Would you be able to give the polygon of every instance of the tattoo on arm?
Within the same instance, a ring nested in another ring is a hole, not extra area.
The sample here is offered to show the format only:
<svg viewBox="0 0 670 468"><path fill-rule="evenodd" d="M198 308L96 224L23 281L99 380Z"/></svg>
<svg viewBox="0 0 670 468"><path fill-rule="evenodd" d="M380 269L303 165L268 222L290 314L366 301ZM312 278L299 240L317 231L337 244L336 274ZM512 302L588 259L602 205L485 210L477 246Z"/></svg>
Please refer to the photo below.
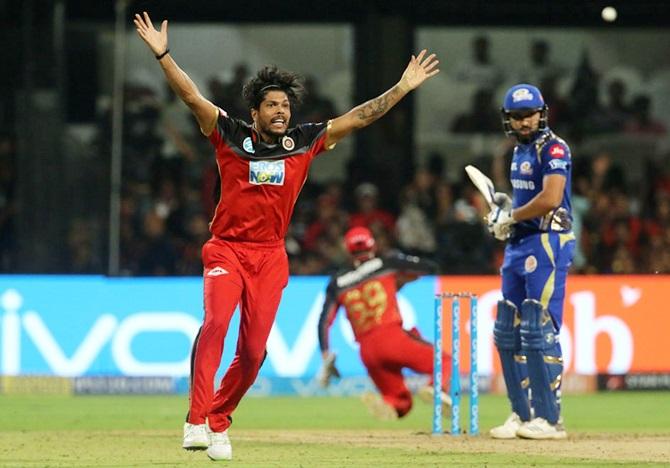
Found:
<svg viewBox="0 0 670 468"><path fill-rule="evenodd" d="M371 123L382 116L394 105L400 100L400 91L397 86L396 86L385 93L359 106L356 114L358 119L363 121L367 124Z"/></svg>

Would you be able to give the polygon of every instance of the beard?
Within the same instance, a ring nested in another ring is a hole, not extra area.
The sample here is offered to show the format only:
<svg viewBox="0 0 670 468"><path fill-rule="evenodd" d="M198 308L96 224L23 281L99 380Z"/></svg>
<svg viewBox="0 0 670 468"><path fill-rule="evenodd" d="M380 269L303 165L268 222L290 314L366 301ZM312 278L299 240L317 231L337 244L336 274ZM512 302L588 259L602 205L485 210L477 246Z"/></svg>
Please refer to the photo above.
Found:
<svg viewBox="0 0 670 468"><path fill-rule="evenodd" d="M515 131L515 134L518 141L524 144L529 143L537 133L540 129L534 129L530 127L523 127ZM529 132L522 134L521 130Z"/></svg>
<svg viewBox="0 0 670 468"><path fill-rule="evenodd" d="M285 135L287 131L287 129L281 130L276 130L268 126L269 127L265 127L264 132L267 134L278 137L281 137Z"/></svg>
<svg viewBox="0 0 670 468"><path fill-rule="evenodd" d="M281 130L277 130L273 128L271 124L266 124L268 125L260 125L260 130L262 134L268 135L276 139L278 139L286 135L288 128L288 126L287 126Z"/></svg>

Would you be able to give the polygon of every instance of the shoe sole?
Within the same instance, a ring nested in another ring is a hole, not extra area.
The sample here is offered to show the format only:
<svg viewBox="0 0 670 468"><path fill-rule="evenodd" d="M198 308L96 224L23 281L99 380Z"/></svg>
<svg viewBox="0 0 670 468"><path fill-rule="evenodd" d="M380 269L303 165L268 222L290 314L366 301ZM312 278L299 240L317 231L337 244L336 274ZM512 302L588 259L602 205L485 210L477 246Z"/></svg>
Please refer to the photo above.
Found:
<svg viewBox="0 0 670 468"><path fill-rule="evenodd" d="M227 461L232 460L232 456L228 458L215 458L208 454L208 458L211 460L216 461Z"/></svg>
<svg viewBox="0 0 670 468"><path fill-rule="evenodd" d="M418 396L420 400L427 404L431 404L433 401L433 392L432 392L428 389L424 387L418 390L417 395Z"/></svg>
<svg viewBox="0 0 670 468"><path fill-rule="evenodd" d="M214 457L208 452L207 453L208 458L214 461L227 461L232 460L232 453L227 457L218 458Z"/></svg>
<svg viewBox="0 0 670 468"><path fill-rule="evenodd" d="M506 436L495 435L491 433L489 433L491 437L491 438L501 440L507 440L516 439L518 436L516 434L511 436L505 435Z"/></svg>
<svg viewBox="0 0 670 468"><path fill-rule="evenodd" d="M417 391L417 397L422 401L427 404L433 404L434 400L434 392L424 387ZM443 399L442 401L443 412L451 409L451 404Z"/></svg>
<svg viewBox="0 0 670 468"><path fill-rule="evenodd" d="M210 447L209 446L209 441L205 441L201 442L194 441L187 445L183 444L182 447L184 450L191 451L198 451L205 450Z"/></svg>
<svg viewBox="0 0 670 468"><path fill-rule="evenodd" d="M521 434L517 433L517 436L524 439L537 440L562 440L567 438L567 433L563 432L559 432L552 434L525 434L521 433Z"/></svg>
<svg viewBox="0 0 670 468"><path fill-rule="evenodd" d="M362 401L368 409L369 412L376 418L383 421L390 421L398 419L398 414L394 409L382 401L377 395L371 394L364 394L361 398Z"/></svg>

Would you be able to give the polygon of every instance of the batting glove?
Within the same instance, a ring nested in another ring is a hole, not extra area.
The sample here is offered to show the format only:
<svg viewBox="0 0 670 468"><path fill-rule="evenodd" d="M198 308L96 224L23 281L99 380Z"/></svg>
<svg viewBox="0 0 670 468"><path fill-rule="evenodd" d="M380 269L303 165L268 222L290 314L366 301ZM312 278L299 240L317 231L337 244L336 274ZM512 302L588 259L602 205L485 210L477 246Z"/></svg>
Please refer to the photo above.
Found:
<svg viewBox="0 0 670 468"><path fill-rule="evenodd" d="M495 192L493 198L494 204L504 210L511 210L513 205L512 204L512 200L508 194L501 192Z"/></svg>
<svg viewBox="0 0 670 468"><path fill-rule="evenodd" d="M512 216L511 210L504 210L500 207L498 207L491 211L487 217L487 226L490 233L497 239L503 241L508 240L512 233L512 226L515 222Z"/></svg>

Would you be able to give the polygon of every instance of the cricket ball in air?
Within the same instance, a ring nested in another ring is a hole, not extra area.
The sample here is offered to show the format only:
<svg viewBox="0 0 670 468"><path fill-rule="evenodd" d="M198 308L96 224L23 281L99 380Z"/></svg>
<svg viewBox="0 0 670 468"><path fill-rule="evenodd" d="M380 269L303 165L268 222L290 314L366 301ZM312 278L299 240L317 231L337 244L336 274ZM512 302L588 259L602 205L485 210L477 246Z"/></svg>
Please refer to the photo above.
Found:
<svg viewBox="0 0 670 468"><path fill-rule="evenodd" d="M602 19L607 22L612 22L616 20L617 18L617 11L614 7L610 6L609 6L602 8L601 15Z"/></svg>

